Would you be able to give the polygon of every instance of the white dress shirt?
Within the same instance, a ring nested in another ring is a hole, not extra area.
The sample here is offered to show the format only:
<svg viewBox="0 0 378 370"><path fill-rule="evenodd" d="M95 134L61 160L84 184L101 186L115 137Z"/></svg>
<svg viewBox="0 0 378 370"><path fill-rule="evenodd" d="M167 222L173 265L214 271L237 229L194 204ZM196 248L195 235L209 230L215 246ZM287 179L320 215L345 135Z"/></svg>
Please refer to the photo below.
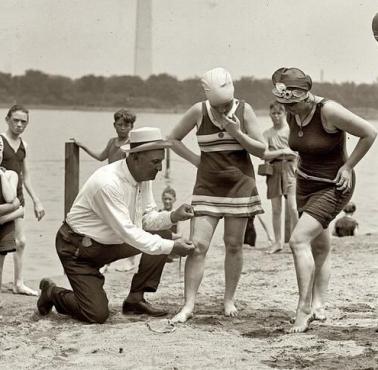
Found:
<svg viewBox="0 0 378 370"><path fill-rule="evenodd" d="M137 183L131 174L125 160L120 160L97 169L83 186L76 198L67 217L66 221L75 232L85 235L102 244L119 244L126 243L148 254L169 254L172 249L174 242L142 230L160 230L169 229L172 225L170 216L171 212L158 212L156 204L153 197L151 181Z"/></svg>

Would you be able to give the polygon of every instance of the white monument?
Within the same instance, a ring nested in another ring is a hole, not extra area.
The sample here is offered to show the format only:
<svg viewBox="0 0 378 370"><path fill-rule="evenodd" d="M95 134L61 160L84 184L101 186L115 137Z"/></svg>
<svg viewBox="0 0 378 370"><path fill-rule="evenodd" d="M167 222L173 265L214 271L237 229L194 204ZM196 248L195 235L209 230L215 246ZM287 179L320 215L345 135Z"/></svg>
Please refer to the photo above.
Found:
<svg viewBox="0 0 378 370"><path fill-rule="evenodd" d="M144 79L148 78L152 73L152 0L137 0L136 32L135 45L135 49L134 74Z"/></svg>

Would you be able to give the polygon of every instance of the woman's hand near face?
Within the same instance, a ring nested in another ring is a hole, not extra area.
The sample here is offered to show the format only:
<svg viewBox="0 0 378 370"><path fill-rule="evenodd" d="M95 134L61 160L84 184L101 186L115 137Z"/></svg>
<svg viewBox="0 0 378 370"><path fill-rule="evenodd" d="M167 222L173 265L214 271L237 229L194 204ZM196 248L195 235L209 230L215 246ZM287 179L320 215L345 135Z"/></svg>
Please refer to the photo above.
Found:
<svg viewBox="0 0 378 370"><path fill-rule="evenodd" d="M224 128L230 135L234 137L238 135L241 131L241 128L240 121L236 115L232 115L232 117L226 116L228 115L223 114L222 117L222 123Z"/></svg>

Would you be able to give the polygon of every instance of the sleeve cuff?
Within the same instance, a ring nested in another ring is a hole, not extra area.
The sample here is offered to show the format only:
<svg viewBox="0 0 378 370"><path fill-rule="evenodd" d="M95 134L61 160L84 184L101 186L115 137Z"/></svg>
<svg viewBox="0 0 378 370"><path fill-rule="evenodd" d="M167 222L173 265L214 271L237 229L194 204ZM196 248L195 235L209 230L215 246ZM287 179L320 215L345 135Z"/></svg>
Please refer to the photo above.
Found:
<svg viewBox="0 0 378 370"><path fill-rule="evenodd" d="M174 245L174 241L172 240L162 239L162 244L161 246L162 254L170 254L172 250Z"/></svg>

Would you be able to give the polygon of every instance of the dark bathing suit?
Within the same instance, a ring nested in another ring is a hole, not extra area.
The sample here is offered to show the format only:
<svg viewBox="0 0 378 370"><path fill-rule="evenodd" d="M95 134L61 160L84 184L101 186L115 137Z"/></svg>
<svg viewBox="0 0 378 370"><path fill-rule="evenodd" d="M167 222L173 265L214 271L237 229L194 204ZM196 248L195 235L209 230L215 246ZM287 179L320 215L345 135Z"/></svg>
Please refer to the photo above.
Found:
<svg viewBox="0 0 378 370"><path fill-rule="evenodd" d="M289 145L292 150L299 152L298 170L307 175L332 180L335 178L340 167L345 163L347 158L346 147L346 135L344 131L336 130L331 132L323 124L321 118L321 110L327 100L324 99L317 103L315 112L310 122L301 128L303 132L303 136L298 135L300 129L293 114L287 113L287 121L290 128ZM350 200L354 191L355 181L355 175L353 170L352 181L352 186L350 190L344 194L336 189L336 184L328 182L309 180L297 174L297 185L296 190L298 211L300 216L304 211L317 220L326 229L331 221L336 217Z"/></svg>

